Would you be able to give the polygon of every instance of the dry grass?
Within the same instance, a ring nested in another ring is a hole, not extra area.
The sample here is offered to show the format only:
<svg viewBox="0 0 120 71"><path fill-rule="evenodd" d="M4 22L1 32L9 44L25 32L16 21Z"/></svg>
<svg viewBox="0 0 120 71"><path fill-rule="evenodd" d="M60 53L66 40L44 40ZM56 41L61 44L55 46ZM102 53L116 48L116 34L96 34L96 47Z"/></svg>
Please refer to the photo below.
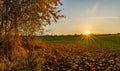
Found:
<svg viewBox="0 0 120 71"><path fill-rule="evenodd" d="M99 48L97 49L93 47L87 47L83 45L77 44L70 44L64 43L66 44L60 43L42 43L36 40L29 39L25 40L24 39L24 43L21 39L12 39L8 41L5 41L3 45L1 46L0 47L0 71L36 71L119 71L120 69L120 55L113 52L114 53L107 51L109 50L102 49L104 48ZM6 47L9 47L7 49L9 50L6 50ZM6 45L7 43L7 46Z"/></svg>
<svg viewBox="0 0 120 71"><path fill-rule="evenodd" d="M16 71L20 70L24 70L31 71L35 69L41 69L42 66L41 66L44 62L45 58L44 60L44 55L42 51L43 47L44 49L44 44L41 43L36 40L33 40L29 39L25 41L23 41L19 38L12 38L8 40L5 40L5 41L1 43L0 48L0 71L11 71L16 70L14 71L18 70Z"/></svg>

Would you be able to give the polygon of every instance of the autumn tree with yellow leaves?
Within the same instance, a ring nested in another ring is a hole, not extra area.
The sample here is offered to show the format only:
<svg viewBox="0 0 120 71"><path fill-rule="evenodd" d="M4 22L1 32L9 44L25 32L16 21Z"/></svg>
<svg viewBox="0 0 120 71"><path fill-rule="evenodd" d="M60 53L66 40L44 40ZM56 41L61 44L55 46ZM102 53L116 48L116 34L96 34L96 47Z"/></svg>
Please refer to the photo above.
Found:
<svg viewBox="0 0 120 71"><path fill-rule="evenodd" d="M58 0L1 0L0 3L0 35L8 36L13 35L17 36L22 34L27 35L31 35L35 33L37 31L41 30L43 26L45 26L49 24L54 21L57 22L57 18L58 19L61 17L63 17L60 13L61 10L58 10L58 5L62 5L60 1Z"/></svg>
<svg viewBox="0 0 120 71"><path fill-rule="evenodd" d="M60 15L61 10L58 9L58 5L62 5L60 1L61 0L0 0L0 49L1 49L0 53L3 57L4 54L6 56L14 53L14 51L18 53L15 54L22 54L21 51L24 52L24 47L29 47L29 45L35 44L30 41L29 40L30 44L27 45L27 43L25 44L22 43L26 42L20 37L21 35L30 36L35 34L36 32L39 33L38 31L41 31L43 28L43 26L49 25L53 22L57 22L57 20L61 17L65 17L62 15ZM14 50L13 51L9 52L10 50Z"/></svg>

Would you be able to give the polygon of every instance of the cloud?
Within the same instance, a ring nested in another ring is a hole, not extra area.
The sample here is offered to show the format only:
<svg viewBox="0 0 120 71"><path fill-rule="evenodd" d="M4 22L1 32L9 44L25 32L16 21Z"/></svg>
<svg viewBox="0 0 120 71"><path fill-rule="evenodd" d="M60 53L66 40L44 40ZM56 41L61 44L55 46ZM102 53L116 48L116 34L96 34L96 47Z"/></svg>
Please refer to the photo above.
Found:
<svg viewBox="0 0 120 71"><path fill-rule="evenodd" d="M92 19L120 19L120 17L118 16L104 16L100 17L89 17Z"/></svg>
<svg viewBox="0 0 120 71"><path fill-rule="evenodd" d="M95 4L91 10L92 13L94 13L97 9L99 5L98 1L96 4L95 2Z"/></svg>
<svg viewBox="0 0 120 71"><path fill-rule="evenodd" d="M99 6L99 2L96 2L92 7L92 8L87 9L86 12L88 14L92 14L96 12Z"/></svg>

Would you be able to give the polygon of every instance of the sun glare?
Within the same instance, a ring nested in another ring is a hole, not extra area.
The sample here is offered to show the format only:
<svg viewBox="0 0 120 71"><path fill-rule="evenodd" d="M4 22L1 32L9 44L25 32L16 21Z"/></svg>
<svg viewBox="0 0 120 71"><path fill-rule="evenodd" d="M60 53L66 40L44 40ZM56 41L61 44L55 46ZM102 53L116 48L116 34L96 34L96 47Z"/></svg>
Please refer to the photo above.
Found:
<svg viewBox="0 0 120 71"><path fill-rule="evenodd" d="M83 33L86 35L88 35L92 33L88 30Z"/></svg>

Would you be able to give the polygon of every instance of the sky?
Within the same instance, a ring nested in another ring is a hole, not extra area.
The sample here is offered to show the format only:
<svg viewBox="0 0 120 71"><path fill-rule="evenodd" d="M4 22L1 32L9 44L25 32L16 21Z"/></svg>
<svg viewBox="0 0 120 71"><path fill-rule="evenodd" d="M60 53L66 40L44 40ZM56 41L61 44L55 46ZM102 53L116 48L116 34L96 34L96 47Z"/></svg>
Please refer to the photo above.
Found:
<svg viewBox="0 0 120 71"><path fill-rule="evenodd" d="M52 24L47 26L45 29L47 30L51 30L50 32L46 32L46 34L54 34L58 35L65 34L65 35L72 34L79 34L83 33L87 30L91 31L91 33L98 34L112 34L117 33L119 32L120 34L120 0L62 0L60 1L64 4L63 5L59 7L62 11L61 14L62 14L67 17L65 18L59 19L57 23L52 23Z"/></svg>

